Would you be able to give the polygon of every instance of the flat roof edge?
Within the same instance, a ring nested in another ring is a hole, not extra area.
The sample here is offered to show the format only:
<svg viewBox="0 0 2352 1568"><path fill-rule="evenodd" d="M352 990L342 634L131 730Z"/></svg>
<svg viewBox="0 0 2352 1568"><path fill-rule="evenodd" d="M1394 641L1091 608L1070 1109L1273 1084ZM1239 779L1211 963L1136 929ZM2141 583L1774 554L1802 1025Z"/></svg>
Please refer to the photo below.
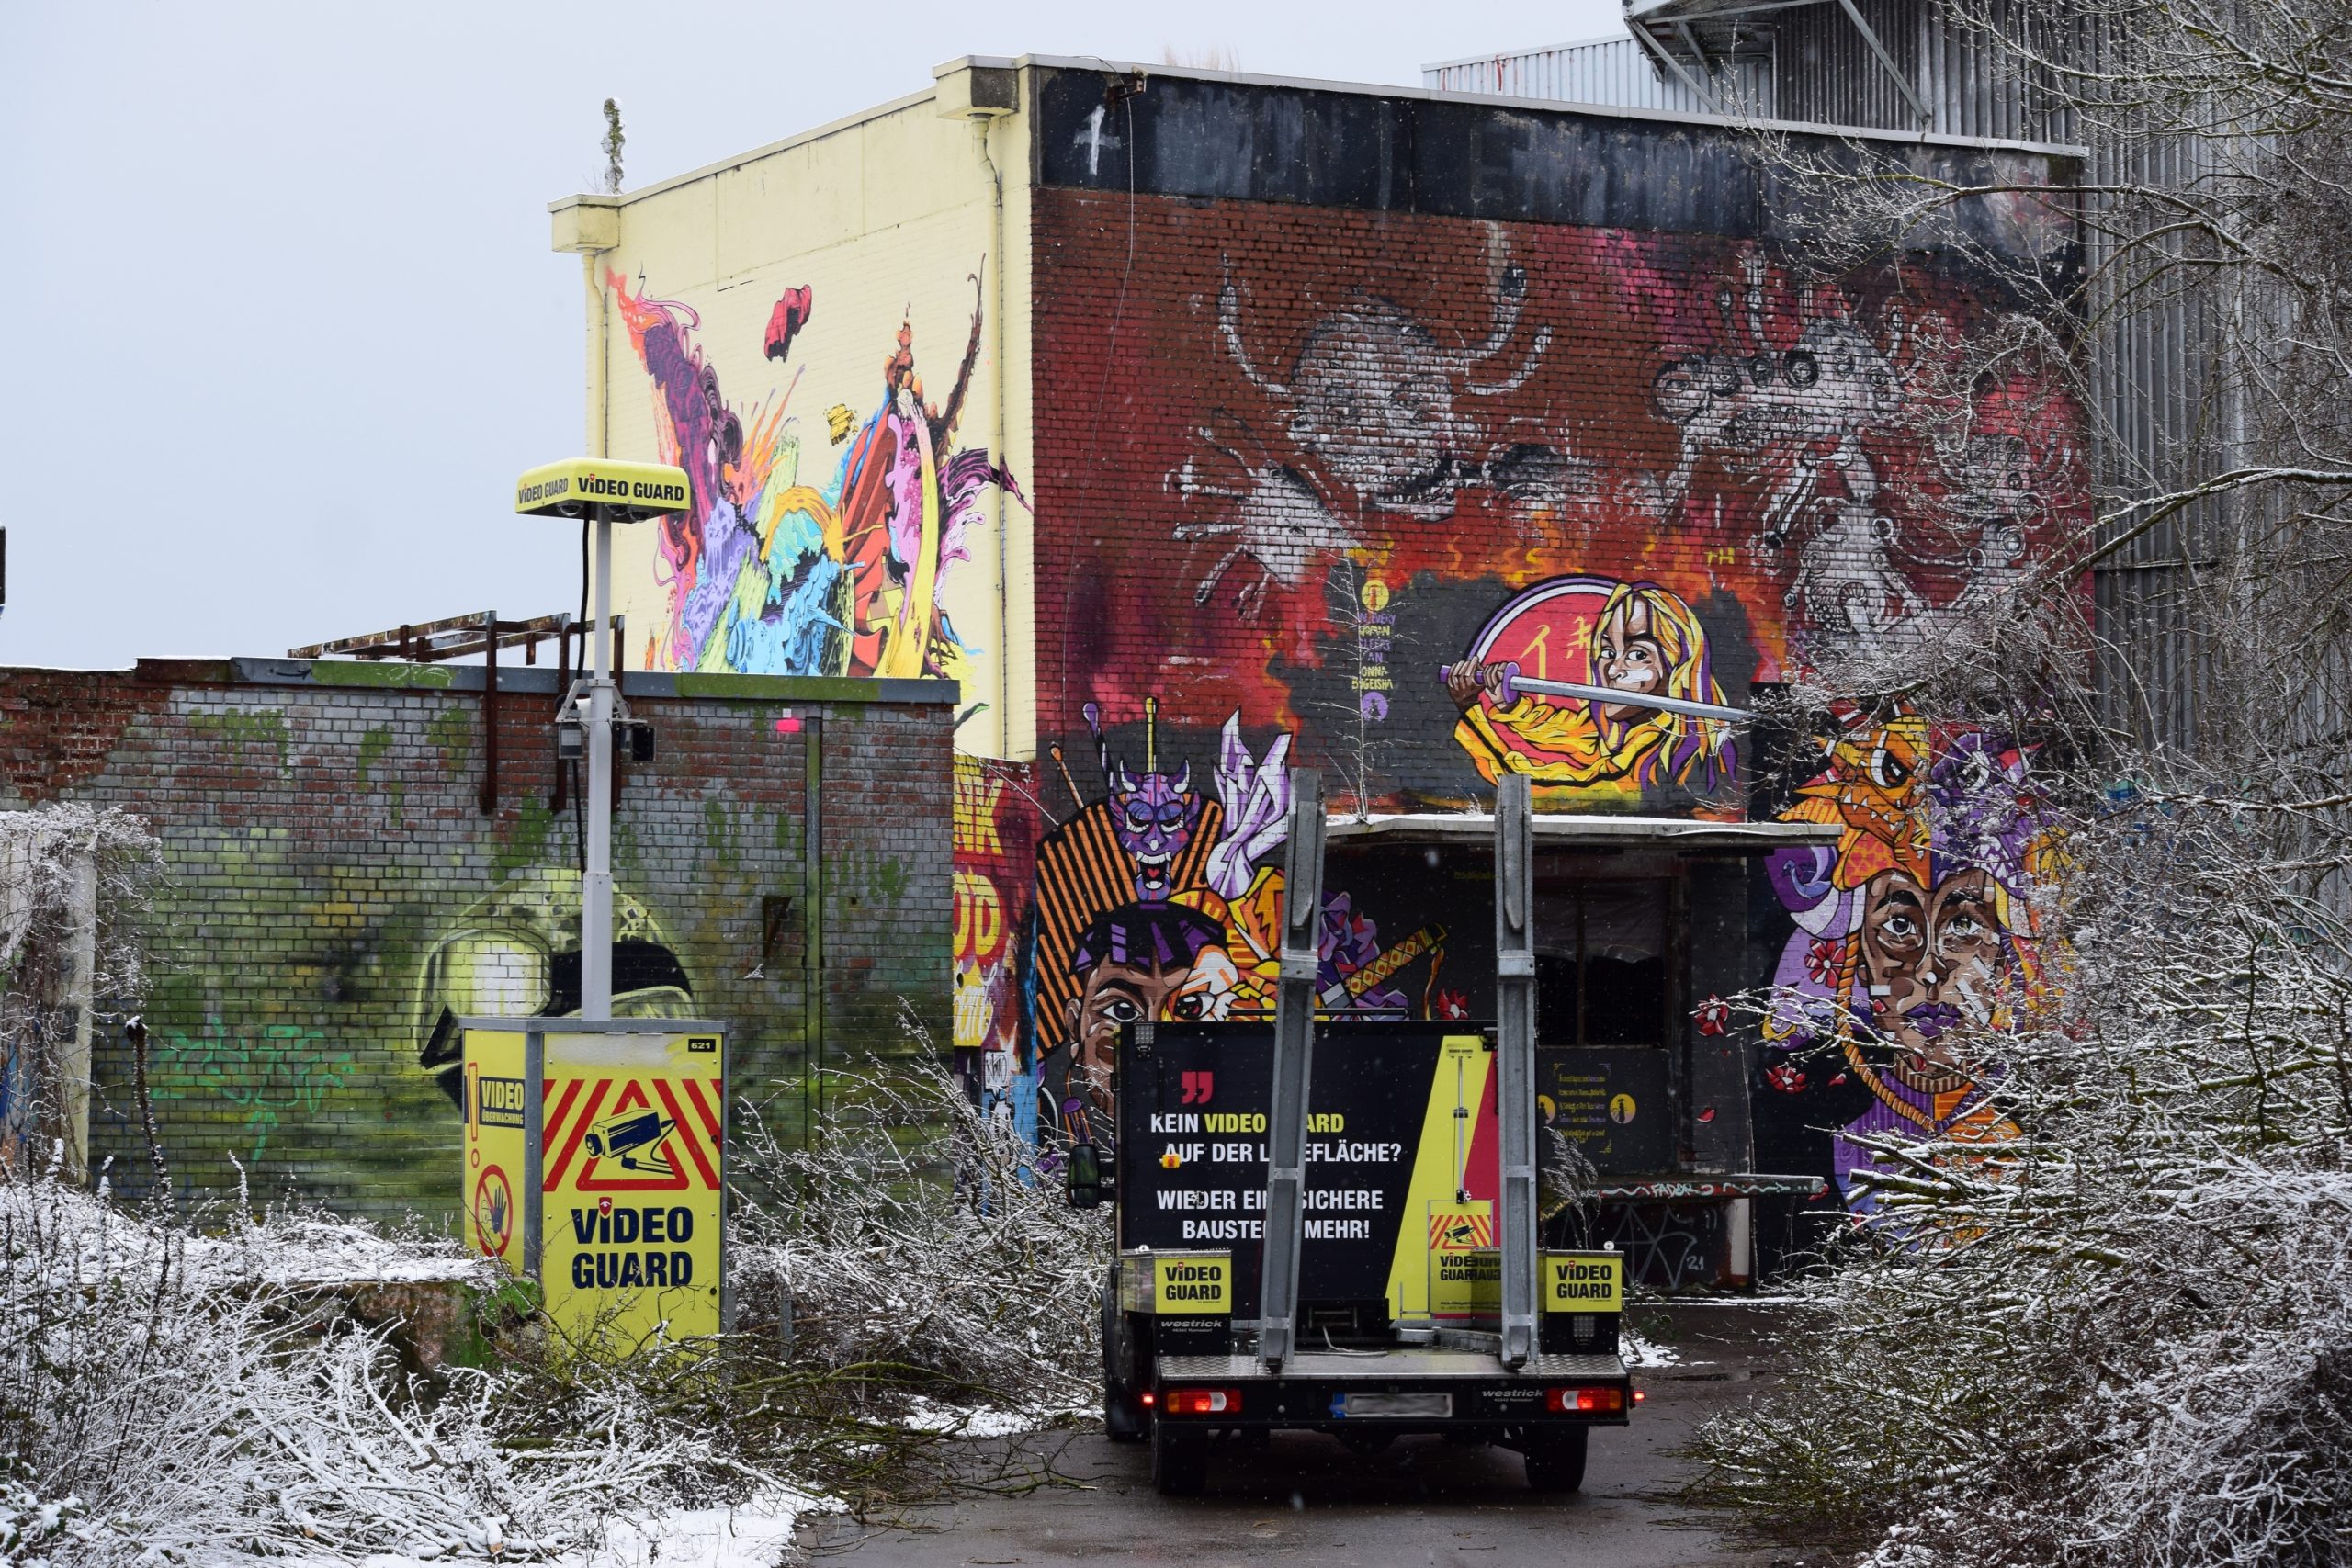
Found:
<svg viewBox="0 0 2352 1568"><path fill-rule="evenodd" d="M481 694L486 688L486 666L477 663L406 663L396 660L324 660L232 656L226 658L141 659L130 669L54 669L39 666L0 666L0 680L49 675L145 685L265 686L358 691ZM873 704L952 707L961 700L959 682L945 679L812 676L626 671L619 677L625 696L745 703ZM499 667L499 691L506 695L556 695L560 672L550 664L526 665L509 658Z"/></svg>
<svg viewBox="0 0 2352 1568"><path fill-rule="evenodd" d="M662 179L643 187L609 196L596 193L577 193L549 201L548 209L551 213L582 202L583 194L594 204L622 207L692 183L906 110L936 99L935 85L844 116L813 128Z"/></svg>
<svg viewBox="0 0 2352 1568"><path fill-rule="evenodd" d="M2089 157L2089 149L2080 145L1917 133L1824 123L1683 113L1549 99L1446 91L1428 88L1270 75L1086 58L1023 54L1015 61L1016 66L1116 74L1140 71L1147 77L1175 77L1239 85L1274 87L1453 104L1483 104L1500 107L1743 130L1770 130L1843 140L2018 152L2078 160Z"/></svg>
<svg viewBox="0 0 2352 1568"><path fill-rule="evenodd" d="M977 55L961 56L933 67L933 79L968 65L1002 69L1046 69L1117 73L1142 72L1146 77L1175 77L1239 85L1283 88L1450 103L1482 104L1500 107L1743 130L1763 130L1891 143L2009 152L2081 160L2090 153L2083 145L1917 133L1808 121L1753 119L1555 99L1449 91L1407 85L1277 75L1048 54ZM548 201L549 213L582 205L624 207L935 100L935 85L634 189L616 194L573 192ZM1479 54L1423 68L1488 62L1498 56ZM1613 41L1616 34L1547 48Z"/></svg>

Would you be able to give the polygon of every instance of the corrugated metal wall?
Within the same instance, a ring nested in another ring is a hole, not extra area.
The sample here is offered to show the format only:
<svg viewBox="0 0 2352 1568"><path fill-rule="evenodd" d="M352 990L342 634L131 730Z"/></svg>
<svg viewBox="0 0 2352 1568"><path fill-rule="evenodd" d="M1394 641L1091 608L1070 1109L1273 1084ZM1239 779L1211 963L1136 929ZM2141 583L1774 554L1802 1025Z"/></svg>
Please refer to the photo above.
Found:
<svg viewBox="0 0 2352 1568"><path fill-rule="evenodd" d="M1858 8L1927 112L1925 122L1839 4L1798 5L1739 15L1745 40L1763 39L1762 58L1722 67L1710 81L1736 85L1746 110L1761 118L1980 138L2070 143L2080 130L1971 30L1950 21L1933 0L1857 0ZM2105 721L2143 741L2195 749L2206 664L2197 611L2221 516L2212 510L2177 518L2123 547L2094 570ZM2109 493L2158 493L2179 487L2222 457L2210 367L2212 325L2196 301L2179 301L2094 330L2108 339L2091 358L2103 429L2095 458ZM1669 112L1712 112L1690 90L1628 37L1427 67L1424 83L1433 89L1544 97ZM2196 150L2179 144L2146 154L2127 169L2110 148L2093 147L2091 179L2102 182L2126 175L2173 181L2188 174ZM2037 39L2047 53L2096 57L2097 39ZM2032 29L2046 27L2047 9L2017 0L2009 19ZM2095 235L2090 260L2095 269L2108 258Z"/></svg>
<svg viewBox="0 0 2352 1568"><path fill-rule="evenodd" d="M1715 101L1712 105L1679 76L1663 71L1633 38L1623 37L1571 43L1505 55L1450 62L1423 68L1424 85L1434 90L1549 99L1681 114L1713 114L1736 103L1754 103L1769 89L1769 75L1760 62L1709 72L1690 69Z"/></svg>

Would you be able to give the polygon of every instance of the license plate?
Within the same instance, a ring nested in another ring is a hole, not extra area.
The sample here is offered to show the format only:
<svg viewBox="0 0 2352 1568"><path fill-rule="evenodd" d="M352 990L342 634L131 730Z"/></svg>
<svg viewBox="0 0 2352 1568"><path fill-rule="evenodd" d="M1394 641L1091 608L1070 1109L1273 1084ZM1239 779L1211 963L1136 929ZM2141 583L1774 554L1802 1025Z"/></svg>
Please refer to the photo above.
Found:
<svg viewBox="0 0 2352 1568"><path fill-rule="evenodd" d="M1347 1393L1334 1397L1333 1415L1342 1417L1444 1419L1452 1416L1452 1394L1444 1392L1374 1393Z"/></svg>

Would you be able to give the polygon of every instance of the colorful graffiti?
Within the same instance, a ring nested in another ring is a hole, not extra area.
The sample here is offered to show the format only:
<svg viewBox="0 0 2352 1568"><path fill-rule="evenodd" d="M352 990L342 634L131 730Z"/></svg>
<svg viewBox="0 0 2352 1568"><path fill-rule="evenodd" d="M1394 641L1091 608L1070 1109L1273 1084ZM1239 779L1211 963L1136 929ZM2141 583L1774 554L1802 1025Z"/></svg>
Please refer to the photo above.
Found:
<svg viewBox="0 0 2352 1568"><path fill-rule="evenodd" d="M659 457L687 470L694 509L662 525L658 560L667 595L667 620L648 651L658 667L756 673L962 677L975 650L952 623L944 602L947 575L970 558L984 491L992 485L1019 499L1017 481L985 451L953 445L983 337L978 306L944 406L929 402L916 365L912 322L902 321L882 367L878 403L860 426L843 405L827 412L827 440L846 448L827 475L806 483L800 423L789 407L800 373L771 400L740 411L723 396L718 373L692 337L701 319L688 305L633 294L616 273L607 279L637 354L654 385ZM816 314L812 289L800 286L778 299L763 336L764 358L785 362Z"/></svg>
<svg viewBox="0 0 2352 1568"><path fill-rule="evenodd" d="M953 1034L958 1068L994 1113L1011 1120L1014 1113L1012 1085L1022 1024L1019 971L1021 912L1027 908L1030 853L1035 839L1035 810L1022 782L1023 770L958 754L955 761L952 961L954 976Z"/></svg>
<svg viewBox="0 0 2352 1568"><path fill-rule="evenodd" d="M1085 710L1102 786L1099 798L1087 802L1057 746L1052 755L1077 809L1045 835L1037 849L1027 964L1029 1080L1035 1088L1037 1125L1046 1137L1112 1142L1111 1068L1121 1025L1144 1021L1202 1021L1271 1014L1277 976L1283 873L1271 862L1285 841L1291 736L1278 734L1254 754L1234 714L1221 730L1213 800L1197 784L1190 762L1162 757L1157 698L1144 704L1142 766L1133 773L1115 751L1099 707ZM1336 1010L1430 1016L1445 932L1430 925L1384 947L1377 926L1343 892L1326 894L1318 946L1318 1004ZM1428 983L1419 1002L1396 982L1424 959Z"/></svg>
<svg viewBox="0 0 2352 1568"><path fill-rule="evenodd" d="M1795 923L1774 976L1774 1000L1766 1025L1765 1084L1792 1097L1860 1086L1869 1097L1834 1139L1834 1173L1851 1207L1865 1213L1873 1205L1853 1177L1879 1161L1858 1139L1873 1136L1987 1145L2016 1137L2017 1130L1998 1104L1999 1042L2046 984L2035 905L2055 856L2055 826L2032 789L2028 751L1981 729L1939 729L1906 713L1876 724L1849 710L1844 731L1826 745L1823 771L1802 786L1783 818L1840 827L1838 844L1777 851L1766 867L1773 888Z"/></svg>
<svg viewBox="0 0 2352 1568"><path fill-rule="evenodd" d="M1601 796L1634 803L1670 788L1688 790L1739 816L1737 747L1730 723L1640 705L1519 693L1514 683L1523 676L1622 691L1633 699L1655 697L1724 705L1704 627L1686 602L1659 584L1579 575L1545 582L1512 598L1482 629L1463 659L1445 669L1446 688L1462 713L1453 737L1489 784L1507 773L1525 773L1537 784L1543 806Z"/></svg>
<svg viewBox="0 0 2352 1568"><path fill-rule="evenodd" d="M1389 727L1391 754L1450 738L1440 693L1341 692L1363 650L1361 606L1394 626L1383 673L1455 661L1500 603L1573 575L1657 585L1687 612L1730 704L1831 653L1974 612L2022 580L2027 562L2082 516L2081 414L2057 375L2024 354L1987 377L1962 375L1962 339L1997 327L2002 308L1950 264L1883 265L1821 279L1762 245L1702 236L1301 210L1197 223L1179 203L1136 209L1140 290L1188 307L1121 317L1100 280L1127 276L1125 199L1059 191L1042 200L1036 363L1098 366L1120 413L1106 422L1091 398L1040 400L1037 450L1056 453L1038 516L1041 728L1073 728L1086 701L1125 711L1159 692L1171 725L1208 731L1227 713L1296 733L1304 754L1329 750L1329 728ZM1651 783L1589 789L1586 803L1657 809L1736 797L1736 768L1700 725L1646 766L1595 745L1597 772ZM1449 745L1453 770L1392 768L1386 797L1467 805L1509 756ZM1200 671L1180 685L1162 678L1170 657ZM1553 643L1553 669L1586 655Z"/></svg>

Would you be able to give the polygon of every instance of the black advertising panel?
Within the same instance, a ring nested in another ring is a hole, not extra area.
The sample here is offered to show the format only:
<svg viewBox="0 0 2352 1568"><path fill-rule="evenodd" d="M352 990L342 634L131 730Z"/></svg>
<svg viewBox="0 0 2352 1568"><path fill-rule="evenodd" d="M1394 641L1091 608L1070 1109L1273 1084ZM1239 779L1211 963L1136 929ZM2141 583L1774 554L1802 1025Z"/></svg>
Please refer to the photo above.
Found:
<svg viewBox="0 0 2352 1568"><path fill-rule="evenodd" d="M1325 1303L1388 1301L1397 1316L1472 1316L1460 1294L1476 1270L1465 1255L1493 1249L1498 1155L1492 1042L1480 1025L1436 1022L1332 1022L1317 1027L1306 1147L1301 1300ZM1146 1033L1130 1025L1118 1055L1119 1245L1158 1250L1231 1248L1236 1267L1236 1317L1256 1315L1267 1174L1265 1121L1271 1097L1272 1026L1261 1024L1156 1024Z"/></svg>
<svg viewBox="0 0 2352 1568"><path fill-rule="evenodd" d="M1669 1105L1668 1052L1657 1047L1584 1047L1537 1051L1538 1115L1544 1123L1562 1133L1605 1175L1665 1173L1676 1169L1673 1122Z"/></svg>

